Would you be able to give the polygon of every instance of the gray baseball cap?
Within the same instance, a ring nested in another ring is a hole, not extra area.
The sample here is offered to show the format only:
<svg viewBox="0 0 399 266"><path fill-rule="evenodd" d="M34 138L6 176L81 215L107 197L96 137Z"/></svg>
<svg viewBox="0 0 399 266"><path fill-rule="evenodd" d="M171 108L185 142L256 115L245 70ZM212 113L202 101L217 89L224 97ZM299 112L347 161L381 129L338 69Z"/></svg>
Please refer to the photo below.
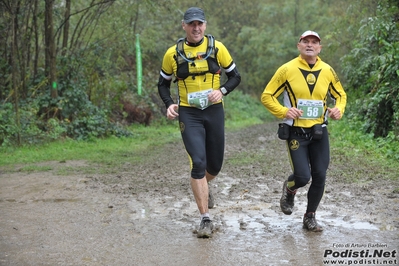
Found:
<svg viewBox="0 0 399 266"><path fill-rule="evenodd" d="M184 23L188 24L189 23L193 21L196 21L205 22L205 16L204 12L201 8L195 7L190 7L184 14Z"/></svg>

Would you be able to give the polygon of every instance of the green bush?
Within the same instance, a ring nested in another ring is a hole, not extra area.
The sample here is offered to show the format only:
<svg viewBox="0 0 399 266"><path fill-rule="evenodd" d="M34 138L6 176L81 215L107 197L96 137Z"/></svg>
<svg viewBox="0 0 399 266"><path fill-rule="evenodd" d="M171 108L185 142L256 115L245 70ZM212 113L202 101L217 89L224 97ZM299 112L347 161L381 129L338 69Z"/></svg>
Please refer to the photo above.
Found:
<svg viewBox="0 0 399 266"><path fill-rule="evenodd" d="M12 144L13 136L15 136L18 132L18 127L16 123L16 119L15 114L12 103L6 103L1 105L0 106L0 146L3 145L8 146Z"/></svg>
<svg viewBox="0 0 399 266"><path fill-rule="evenodd" d="M399 96L399 26L395 19L395 14L399 13L399 7L393 6L379 9L377 15L366 19L359 31L359 35L355 42L355 47L348 55L343 58L344 66L344 72L348 81L348 93L356 100L352 111L356 113L353 117L361 122L361 128L364 133L372 133L375 138L386 137L392 134L397 137L399 136Z"/></svg>

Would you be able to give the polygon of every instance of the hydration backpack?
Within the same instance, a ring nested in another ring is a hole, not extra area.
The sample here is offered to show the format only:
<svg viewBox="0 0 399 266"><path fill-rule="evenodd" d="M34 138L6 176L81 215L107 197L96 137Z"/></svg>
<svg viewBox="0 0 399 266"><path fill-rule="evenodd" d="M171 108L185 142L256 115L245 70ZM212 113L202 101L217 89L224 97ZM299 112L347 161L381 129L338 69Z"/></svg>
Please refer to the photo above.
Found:
<svg viewBox="0 0 399 266"><path fill-rule="evenodd" d="M221 69L217 61L216 57L218 50L215 46L215 38L211 35L205 35L207 38L208 44L206 52L204 56L199 56L187 58L184 50L184 38L180 38L177 42L176 47L176 54L174 58L177 64L177 72L176 74L177 78L175 81L179 80L183 80L190 76L195 80L195 76L205 75L206 73L219 74L221 73ZM208 70L203 72L189 73L189 65L195 65L195 60L207 60Z"/></svg>

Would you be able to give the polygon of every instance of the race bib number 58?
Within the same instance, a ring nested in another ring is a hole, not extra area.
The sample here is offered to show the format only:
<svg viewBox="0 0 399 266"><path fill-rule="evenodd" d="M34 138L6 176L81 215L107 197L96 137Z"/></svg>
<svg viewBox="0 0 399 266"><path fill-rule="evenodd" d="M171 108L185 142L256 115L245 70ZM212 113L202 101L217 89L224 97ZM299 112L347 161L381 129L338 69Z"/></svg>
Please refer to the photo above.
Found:
<svg viewBox="0 0 399 266"><path fill-rule="evenodd" d="M299 99L298 102L297 108L301 110L303 110L303 115L299 118L302 119L315 119L321 117L323 114L323 101L321 100L313 100Z"/></svg>

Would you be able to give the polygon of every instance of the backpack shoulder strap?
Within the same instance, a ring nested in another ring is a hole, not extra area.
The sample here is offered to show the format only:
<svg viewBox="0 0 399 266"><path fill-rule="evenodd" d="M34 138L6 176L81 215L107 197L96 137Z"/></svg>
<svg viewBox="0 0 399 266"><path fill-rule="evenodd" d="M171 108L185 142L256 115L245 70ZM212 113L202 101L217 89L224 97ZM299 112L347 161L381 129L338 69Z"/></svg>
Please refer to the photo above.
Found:
<svg viewBox="0 0 399 266"><path fill-rule="evenodd" d="M178 63L181 62L185 61L190 63L194 62L193 59L189 58L186 57L184 50L184 42L185 38L181 38L177 40L176 47L176 53L175 57L178 61Z"/></svg>
<svg viewBox="0 0 399 266"><path fill-rule="evenodd" d="M213 35L208 34L204 35L208 38L208 43L205 58L206 59L211 56L211 57L216 58L217 48L216 50L215 43L215 39Z"/></svg>
<svg viewBox="0 0 399 266"><path fill-rule="evenodd" d="M176 50L181 52L182 54L184 51L184 38L179 38L176 43Z"/></svg>
<svg viewBox="0 0 399 266"><path fill-rule="evenodd" d="M215 40L214 36L210 34L208 34L204 35L208 38L208 48L211 48L209 47L214 48L215 46Z"/></svg>

